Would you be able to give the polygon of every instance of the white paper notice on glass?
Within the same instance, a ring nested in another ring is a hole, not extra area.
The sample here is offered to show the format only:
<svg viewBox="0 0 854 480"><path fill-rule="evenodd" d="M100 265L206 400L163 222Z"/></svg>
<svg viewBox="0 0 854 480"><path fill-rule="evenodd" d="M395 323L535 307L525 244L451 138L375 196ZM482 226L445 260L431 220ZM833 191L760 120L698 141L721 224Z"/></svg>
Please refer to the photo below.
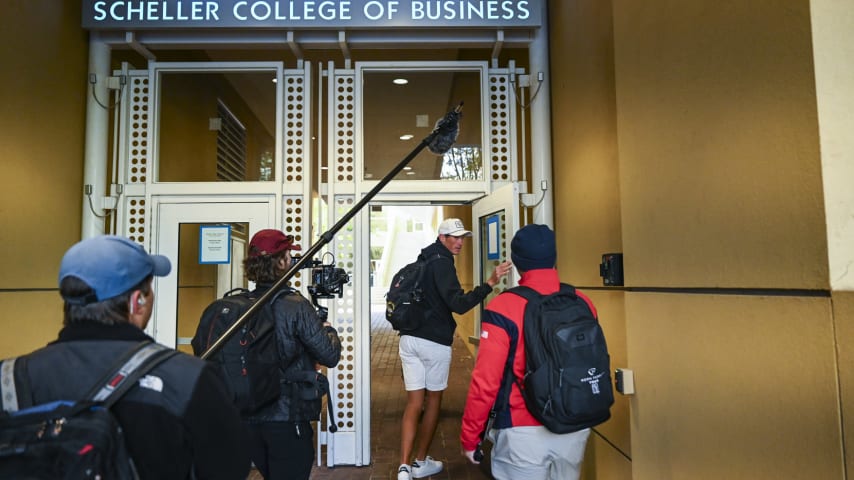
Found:
<svg viewBox="0 0 854 480"><path fill-rule="evenodd" d="M499 225L499 219L498 215L494 215L486 219L487 247L487 259L492 260L499 259L499 240L500 236Z"/></svg>
<svg viewBox="0 0 854 480"><path fill-rule="evenodd" d="M216 226L200 226L199 264L229 264L231 251L231 225L218 225Z"/></svg>

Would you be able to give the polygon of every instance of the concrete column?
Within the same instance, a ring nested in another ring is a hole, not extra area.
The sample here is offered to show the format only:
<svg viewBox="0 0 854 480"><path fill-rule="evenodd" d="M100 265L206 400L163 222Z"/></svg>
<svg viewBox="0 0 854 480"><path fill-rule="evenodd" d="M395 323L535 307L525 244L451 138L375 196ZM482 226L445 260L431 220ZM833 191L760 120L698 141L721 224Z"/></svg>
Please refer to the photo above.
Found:
<svg viewBox="0 0 854 480"><path fill-rule="evenodd" d="M542 2L542 13L543 25L536 32L533 40L529 47L529 52L531 83L531 92L536 92L536 96L531 103L530 107L531 129L531 193L539 197L543 180L547 183L548 189L544 194L543 200L533 210L533 223L546 224L553 228L553 206L552 155L549 65L548 33L548 15L546 2ZM543 79L541 83L537 80Z"/></svg>
<svg viewBox="0 0 854 480"><path fill-rule="evenodd" d="M105 233L105 219L98 216L103 214L103 200L105 193L107 176L109 117L109 109L104 107L109 105L111 93L107 86L107 79L110 74L110 49L100 38L97 32L91 32L89 44L89 76L86 93L87 99L84 158L83 193L81 239L93 237ZM86 193L87 186L91 186L91 205Z"/></svg>
<svg viewBox="0 0 854 480"><path fill-rule="evenodd" d="M835 291L854 291L854 202L854 191L851 187L851 180L854 176L854 137L851 133L854 129L854 63L850 62L854 55L854 32L851 27L854 22L854 3L841 0L812 0L810 4L815 65L816 88L820 146L825 201L830 281L830 288Z"/></svg>

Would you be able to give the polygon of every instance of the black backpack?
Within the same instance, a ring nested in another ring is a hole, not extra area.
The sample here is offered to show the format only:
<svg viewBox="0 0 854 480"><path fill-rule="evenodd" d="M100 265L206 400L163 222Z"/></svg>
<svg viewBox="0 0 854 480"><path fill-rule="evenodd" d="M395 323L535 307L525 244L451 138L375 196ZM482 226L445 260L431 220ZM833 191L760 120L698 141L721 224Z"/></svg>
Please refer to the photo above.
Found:
<svg viewBox="0 0 854 480"><path fill-rule="evenodd" d="M251 415L278 399L280 395L280 360L275 331L275 322L272 310L272 305L280 295L294 292L288 288L280 290L233 334L210 359L221 366L226 383L231 393L233 402L243 416ZM205 309L201 317L196 333L191 342L194 354L200 356L238 319L239 319L258 298L254 293L242 288L237 288L226 293L223 298L216 300Z"/></svg>
<svg viewBox="0 0 854 480"><path fill-rule="evenodd" d="M423 279L429 263L441 257L437 254L426 259L420 254L416 261L401 268L394 276L389 290L386 294L386 318L391 324L393 329L399 331L413 330L425 322L425 312L428 307L423 288Z"/></svg>
<svg viewBox="0 0 854 480"><path fill-rule="evenodd" d="M585 301L577 296L572 286L562 283L559 291L549 295L541 295L530 287L520 286L507 290L528 300L524 316L523 332L526 357L525 377L518 384L529 412L549 430L559 434L574 432L600 424L610 418L610 407L615 402L610 374L610 360L604 335L598 321Z"/></svg>
<svg viewBox="0 0 854 480"><path fill-rule="evenodd" d="M83 400L63 400L32 406L27 405L32 395L26 368L26 356L3 361L0 367L0 382L2 386L3 411L0 415L0 478L31 479L110 479L123 480L140 478L126 447L122 429L110 409L120 397L137 384L139 379L155 366L178 352L150 341L143 341L118 360L90 390ZM20 371L15 382L15 370Z"/></svg>

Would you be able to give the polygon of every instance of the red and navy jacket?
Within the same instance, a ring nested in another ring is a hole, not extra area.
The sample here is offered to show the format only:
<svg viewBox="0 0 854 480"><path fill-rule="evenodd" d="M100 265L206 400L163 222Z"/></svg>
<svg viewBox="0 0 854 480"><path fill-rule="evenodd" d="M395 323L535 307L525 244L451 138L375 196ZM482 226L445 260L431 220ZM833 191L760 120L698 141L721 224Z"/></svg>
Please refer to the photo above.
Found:
<svg viewBox="0 0 854 480"><path fill-rule="evenodd" d="M486 425L491 410L497 399L508 398L509 407L497 412L492 427L499 429L521 426L537 426L542 425L528 411L517 384L525 374L525 356L523 320L527 301L518 295L505 292L496 297L487 305L485 314L482 320L480 342L462 420L461 443L464 450L474 450ZM519 284L530 287L542 294L554 293L561 287L557 269L549 268L523 272ZM513 381L502 386L504 373L512 360ZM576 291L577 295L586 301L594 315L599 317L591 300L581 292ZM506 388L510 388L509 397Z"/></svg>

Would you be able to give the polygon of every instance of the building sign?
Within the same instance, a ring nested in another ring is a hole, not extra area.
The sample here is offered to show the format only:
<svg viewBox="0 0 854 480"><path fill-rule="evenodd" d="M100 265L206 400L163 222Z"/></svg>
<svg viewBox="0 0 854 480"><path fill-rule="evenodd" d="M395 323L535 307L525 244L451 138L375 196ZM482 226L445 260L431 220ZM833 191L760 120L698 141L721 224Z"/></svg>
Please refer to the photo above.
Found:
<svg viewBox="0 0 854 480"><path fill-rule="evenodd" d="M500 28L541 26L542 0L83 0L82 27L90 30L107 29L232 28L355 28L412 27L437 28L460 27L470 28L487 27Z"/></svg>

